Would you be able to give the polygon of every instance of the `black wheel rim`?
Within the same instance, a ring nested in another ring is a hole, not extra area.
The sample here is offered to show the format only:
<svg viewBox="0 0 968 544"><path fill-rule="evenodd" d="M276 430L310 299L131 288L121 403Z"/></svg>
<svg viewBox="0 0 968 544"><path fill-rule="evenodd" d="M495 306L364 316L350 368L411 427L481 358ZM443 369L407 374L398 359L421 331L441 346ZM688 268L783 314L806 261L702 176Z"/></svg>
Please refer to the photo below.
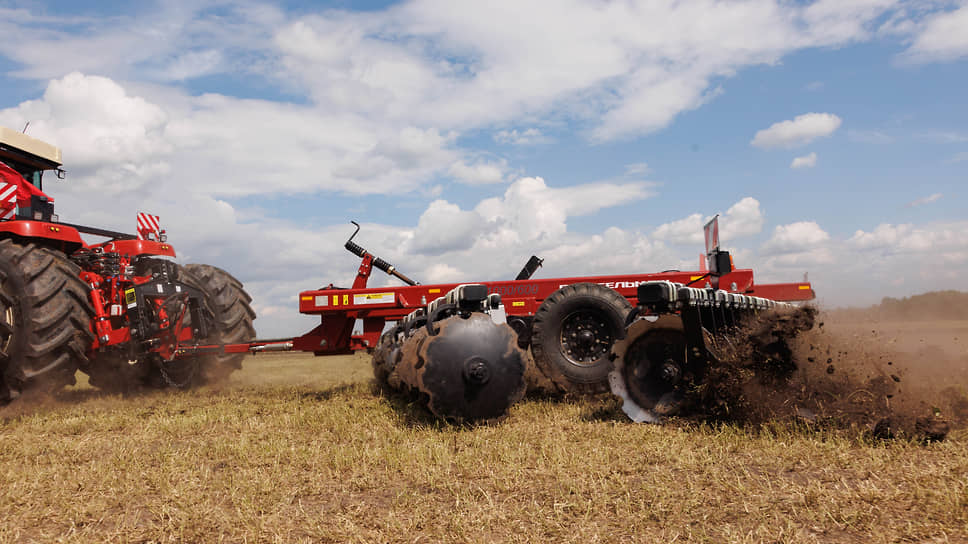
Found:
<svg viewBox="0 0 968 544"><path fill-rule="evenodd" d="M570 314L562 321L560 341L562 352L571 363L580 366L589 366L596 363L608 354L615 339L612 329L605 315L601 312L590 310L579 310Z"/></svg>

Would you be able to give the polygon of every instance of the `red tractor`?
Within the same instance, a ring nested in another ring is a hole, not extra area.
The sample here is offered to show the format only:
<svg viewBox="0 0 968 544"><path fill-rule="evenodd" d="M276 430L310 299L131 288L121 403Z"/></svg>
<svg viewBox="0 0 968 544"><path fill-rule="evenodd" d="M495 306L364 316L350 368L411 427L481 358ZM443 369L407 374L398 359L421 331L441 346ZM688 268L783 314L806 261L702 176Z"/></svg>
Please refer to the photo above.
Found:
<svg viewBox="0 0 968 544"><path fill-rule="evenodd" d="M51 390L74 383L77 369L87 374L91 384L104 389L123 390L141 386L185 387L223 378L241 365L242 354L208 353L176 357L179 345L248 342L255 337L250 299L237 279L217 267L199 264L178 265L170 259L176 256L155 216L139 213L137 235L61 222L54 212L53 199L43 192L43 174L50 171L63 178L60 149L7 128L0 127L0 405L28 390ZM91 245L81 238L81 233L106 239Z"/></svg>

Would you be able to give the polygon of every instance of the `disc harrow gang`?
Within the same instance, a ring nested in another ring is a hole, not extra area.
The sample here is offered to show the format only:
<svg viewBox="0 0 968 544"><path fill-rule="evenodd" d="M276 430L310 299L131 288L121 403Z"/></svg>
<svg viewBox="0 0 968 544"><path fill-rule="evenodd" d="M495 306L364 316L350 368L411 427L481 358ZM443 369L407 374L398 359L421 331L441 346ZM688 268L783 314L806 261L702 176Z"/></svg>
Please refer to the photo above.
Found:
<svg viewBox="0 0 968 544"><path fill-rule="evenodd" d="M729 293L723 290L694 288L668 281L653 281L638 286L638 305L629 312L625 337L612 347L613 368L608 377L611 391L623 399L623 411L635 422L658 422L665 418L689 409L691 400L702 399L705 373L726 357L748 358L751 364L769 364L779 367L790 364L788 341L796 334L813 326L814 309L757 297ZM777 322L788 323L784 328L772 327Z"/></svg>
<svg viewBox="0 0 968 544"><path fill-rule="evenodd" d="M524 376L528 354L518 346L516 332L507 324L499 295L488 295L486 285L467 284L459 286L421 309L416 310L383 335L372 360L376 378L393 389L417 394L433 414L444 419L460 422L503 418L512 404L523 397L525 390Z"/></svg>

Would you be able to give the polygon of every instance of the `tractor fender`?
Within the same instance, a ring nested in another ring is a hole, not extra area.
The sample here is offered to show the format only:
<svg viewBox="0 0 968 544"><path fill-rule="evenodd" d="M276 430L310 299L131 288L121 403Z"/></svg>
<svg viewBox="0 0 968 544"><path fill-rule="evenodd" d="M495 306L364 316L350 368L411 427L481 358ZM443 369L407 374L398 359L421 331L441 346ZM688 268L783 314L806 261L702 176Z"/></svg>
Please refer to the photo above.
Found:
<svg viewBox="0 0 968 544"><path fill-rule="evenodd" d="M0 238L11 238L26 243L33 242L38 244L57 248L68 254L85 245L78 232L75 228L55 223L27 220L0 221Z"/></svg>
<svg viewBox="0 0 968 544"><path fill-rule="evenodd" d="M129 239L131 240L114 240L95 247L100 247L107 252L116 252L124 256L133 257L143 255L165 256L176 257L175 250L170 244L151 240Z"/></svg>

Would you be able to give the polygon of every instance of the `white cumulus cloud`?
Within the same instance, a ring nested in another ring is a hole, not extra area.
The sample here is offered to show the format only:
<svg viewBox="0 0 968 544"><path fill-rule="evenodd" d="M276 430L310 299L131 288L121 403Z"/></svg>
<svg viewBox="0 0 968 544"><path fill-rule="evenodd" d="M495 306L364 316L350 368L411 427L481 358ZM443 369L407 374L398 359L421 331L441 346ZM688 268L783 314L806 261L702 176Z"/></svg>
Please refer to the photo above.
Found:
<svg viewBox="0 0 968 544"><path fill-rule="evenodd" d="M745 197L731 206L719 219L721 241L735 240L759 233L762 229L764 220L759 201L751 197ZM653 231L652 236L657 239L677 244L692 245L700 247L704 244L703 226L714 216L705 216L700 213L695 213L681 219L662 224Z"/></svg>
<svg viewBox="0 0 968 544"><path fill-rule="evenodd" d="M640 182L622 183L601 182L558 188L549 187L541 177L530 177L517 180L507 188L502 198L491 198L483 200L476 208L477 212L488 221L501 226L505 234L517 239L532 240L559 236L566 233L566 217L589 215L605 208L654 196L649 184Z"/></svg>
<svg viewBox="0 0 968 544"><path fill-rule="evenodd" d="M869 233L859 229L847 242L855 248L865 249L891 247L897 246L900 240L910 234L912 230L912 225L908 224L895 225L889 224L881 224Z"/></svg>
<svg viewBox="0 0 968 544"><path fill-rule="evenodd" d="M968 240L959 229L964 228L965 222L960 223L938 224L926 226L917 226L910 224L881 224L869 232L858 230L848 241L851 246L864 249L875 249L888 250L892 253L905 253L909 254L928 253L941 253L945 252L951 255L957 253L968 255Z"/></svg>
<svg viewBox="0 0 968 544"><path fill-rule="evenodd" d="M787 120L775 123L769 127L758 131L750 142L753 146L766 149L773 148L792 148L805 145L819 138L829 136L839 128L842 122L841 118L836 115L828 113L807 113L798 116L791 120Z"/></svg>
<svg viewBox="0 0 968 544"><path fill-rule="evenodd" d="M416 190L460 161L455 132L414 126L372 123L355 116L327 113L316 108L254 99L240 99L212 94L195 97L165 92L156 100L136 95L110 78L74 73L50 82L43 96L0 111L0 124L20 128L30 121L29 133L61 147L72 180L82 180L99 189L136 190L161 180L172 195L181 192L226 196L332 191L353 194L401 193ZM498 160L487 163L477 162L458 172L479 183L495 176L494 168L504 164Z"/></svg>
<svg viewBox="0 0 968 544"><path fill-rule="evenodd" d="M681 219L662 224L653 231L652 236L657 239L679 244L702 244L704 239L703 232L703 226L708 219L701 213L695 213Z"/></svg>
<svg viewBox="0 0 968 544"><path fill-rule="evenodd" d="M965 30L968 26L968 4L957 9L929 15L921 24L910 46L902 55L903 60L915 62L950 61L968 57L968 34Z"/></svg>
<svg viewBox="0 0 968 544"><path fill-rule="evenodd" d="M759 201L751 197L745 197L730 207L720 219L721 229L721 240L727 241L751 236L761 232L765 221L764 215L761 210Z"/></svg>
<svg viewBox="0 0 968 544"><path fill-rule="evenodd" d="M502 159L497 161L480 161L469 164L463 160L458 161L452 164L448 171L452 177L461 182L473 185L482 184L500 183L504 181L504 173L507 168L507 161Z"/></svg>
<svg viewBox="0 0 968 544"><path fill-rule="evenodd" d="M769 255L796 253L816 248L824 244L830 240L830 235L814 221L802 221L775 227L773 235L762 247L762 251Z"/></svg>
<svg viewBox="0 0 968 544"><path fill-rule="evenodd" d="M457 249L471 247L480 234L484 224L484 220L477 212L461 210L459 206L442 200L434 200L420 217L413 238L413 248L416 252L428 255L437 255Z"/></svg>
<svg viewBox="0 0 968 544"><path fill-rule="evenodd" d="M810 168L816 166L817 160L817 155L814 151L808 154L808 155L800 157L795 157L791 163L790 167L793 169Z"/></svg>
<svg viewBox="0 0 968 544"><path fill-rule="evenodd" d="M168 117L161 107L142 98L128 94L122 86L107 78L73 72L60 79L51 81L41 99L24 102L17 106L0 111L0 123L8 126L21 127L30 122L29 134L57 144L68 152L69 168L99 166L110 164L138 164L152 161L173 151L164 134Z"/></svg>

